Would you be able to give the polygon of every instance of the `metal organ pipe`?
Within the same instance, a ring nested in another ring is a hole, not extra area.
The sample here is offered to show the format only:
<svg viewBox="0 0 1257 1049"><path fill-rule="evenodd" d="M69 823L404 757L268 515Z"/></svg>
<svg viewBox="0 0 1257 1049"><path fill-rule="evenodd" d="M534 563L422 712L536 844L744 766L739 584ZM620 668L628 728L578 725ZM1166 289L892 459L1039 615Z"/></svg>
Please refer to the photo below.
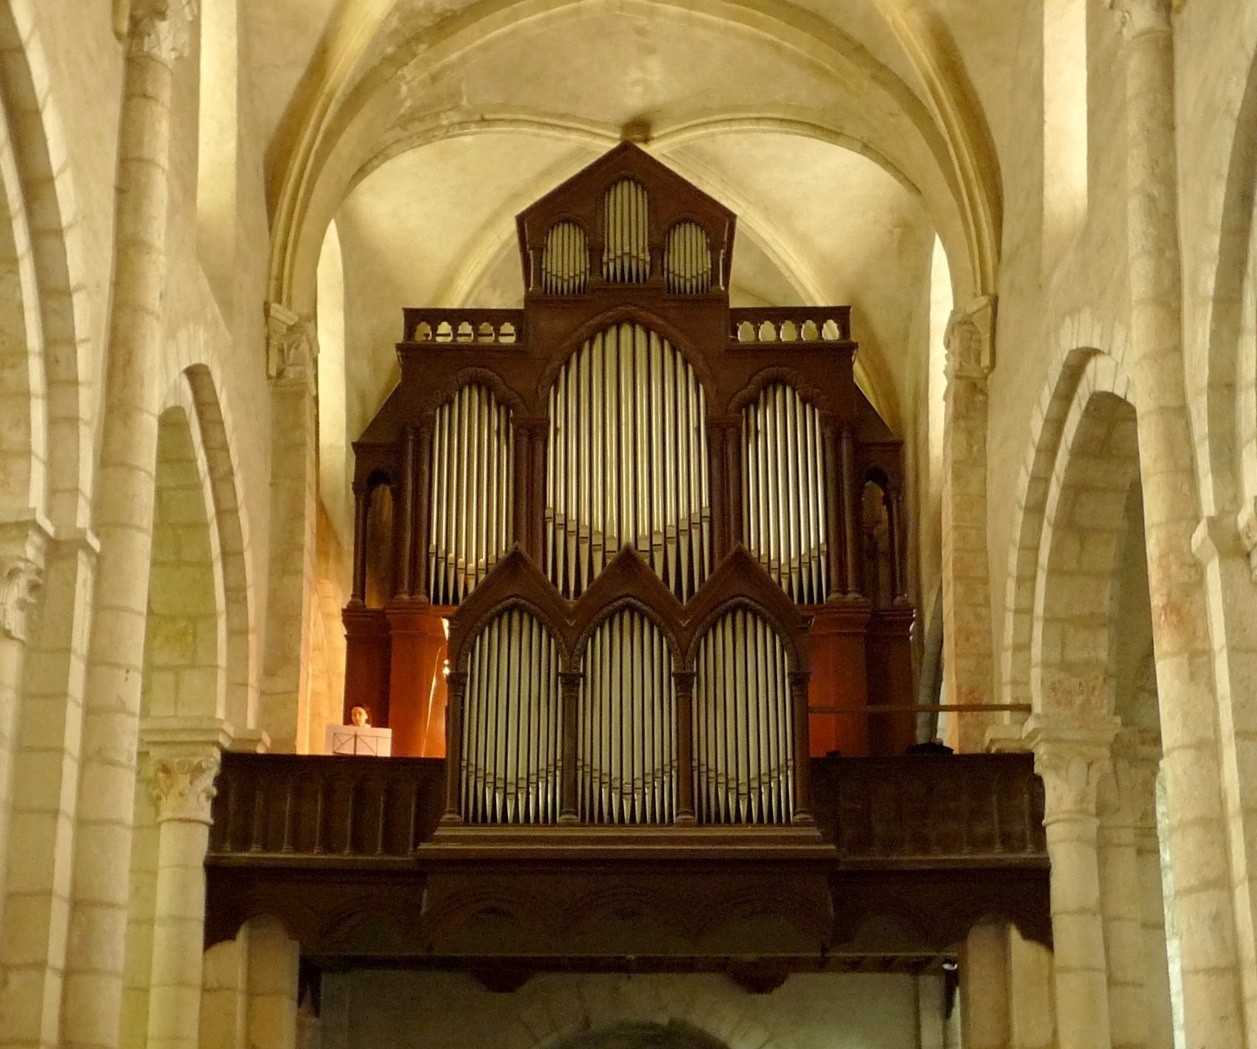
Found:
<svg viewBox="0 0 1257 1049"><path fill-rule="evenodd" d="M428 596L435 605L459 604L489 571L512 542L514 437L508 408L499 404L490 389L474 383L459 390L453 399L437 410L432 439L428 558Z"/></svg>
<svg viewBox="0 0 1257 1049"><path fill-rule="evenodd" d="M701 640L697 657L694 699L694 732L695 812L700 823L789 823L794 809L793 714L787 655L781 639L768 623L749 609L738 608L724 615Z"/></svg>
<svg viewBox="0 0 1257 1049"><path fill-rule="evenodd" d="M564 597L577 598L625 544L630 544L682 601L690 599L706 577L710 563L710 506L703 392L689 365L671 344L640 324L622 323L593 337L564 365L550 393L550 453L547 459L545 570Z"/></svg>
<svg viewBox="0 0 1257 1049"><path fill-rule="evenodd" d="M756 401L743 410L743 537L748 549L797 604L821 604L828 594L828 559L826 465L819 413L787 385L767 385Z"/></svg>
<svg viewBox="0 0 1257 1049"><path fill-rule="evenodd" d="M462 814L469 823L539 824L556 822L560 807L562 735L558 652L556 643L544 626L527 612L512 608L492 621L475 640L470 653L463 707L462 758Z"/></svg>
<svg viewBox="0 0 1257 1049"><path fill-rule="evenodd" d="M576 222L565 220L557 223L547 232L541 267L541 288L548 295L571 295L583 293L586 289L589 273L589 247L585 230Z"/></svg>
<svg viewBox="0 0 1257 1049"><path fill-rule="evenodd" d="M686 220L676 224L668 233L664 255L664 271L668 290L675 294L699 295L711 290L712 270L712 260L706 232L703 227L691 221Z"/></svg>
<svg viewBox="0 0 1257 1049"><path fill-rule="evenodd" d="M671 668L671 655L664 635L649 617L635 609L625 609L604 620L590 638L585 652L583 693L580 705L578 767L580 817L587 822L614 824L656 824L673 822L677 812L676 691Z"/></svg>
<svg viewBox="0 0 1257 1049"><path fill-rule="evenodd" d="M634 179L625 178L610 186L603 199L604 230L603 279L612 283L643 283L650 278L650 260L648 198L645 188Z"/></svg>

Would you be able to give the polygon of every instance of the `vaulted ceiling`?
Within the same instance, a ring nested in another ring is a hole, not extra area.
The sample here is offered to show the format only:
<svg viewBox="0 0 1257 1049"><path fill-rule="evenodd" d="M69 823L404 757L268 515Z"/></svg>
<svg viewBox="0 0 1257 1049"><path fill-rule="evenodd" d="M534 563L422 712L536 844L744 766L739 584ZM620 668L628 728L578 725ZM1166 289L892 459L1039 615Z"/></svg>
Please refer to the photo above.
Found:
<svg viewBox="0 0 1257 1049"><path fill-rule="evenodd" d="M513 214L627 135L740 214L733 291L737 303L849 302L862 352L863 381L893 424L909 409L922 312L928 309L931 250L937 233L947 251L956 295L961 301L993 292L1003 206L995 140L1025 12L1001 0L320 0L273 0L242 5L242 49L266 161L272 231L271 296L300 310L315 309L315 268L333 222L344 258L346 382L355 387L345 425L351 440L390 385L402 305L512 305L523 296L513 242Z"/></svg>

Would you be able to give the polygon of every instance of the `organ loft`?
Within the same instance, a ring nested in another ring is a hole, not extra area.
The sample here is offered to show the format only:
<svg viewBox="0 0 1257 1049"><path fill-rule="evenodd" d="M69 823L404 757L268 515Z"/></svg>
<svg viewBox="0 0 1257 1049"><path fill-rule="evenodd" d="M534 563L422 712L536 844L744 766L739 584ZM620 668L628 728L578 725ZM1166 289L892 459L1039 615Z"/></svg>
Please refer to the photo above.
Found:
<svg viewBox="0 0 1257 1049"><path fill-rule="evenodd" d="M228 939L254 913L281 915L318 966L378 962L471 967L509 984L513 974L575 964L616 970L627 956L661 967L724 967L730 955L770 954L777 969L855 966L871 951L906 972L937 963L980 917L1002 914L1039 942L1049 940L1042 790L1028 754L907 755L916 736L901 445L857 385L849 307L731 308L728 295L737 221L731 211L628 142L617 147L526 209L516 220L526 293L522 309L405 309L399 382L355 444L353 594L343 613L347 644L344 719L359 706L392 735L392 758L225 754L208 861L207 942Z"/></svg>
<svg viewBox="0 0 1257 1049"><path fill-rule="evenodd" d="M855 383L849 308L730 309L728 292L736 216L633 145L625 143L538 201L517 219L526 293L523 310L407 310L399 353L401 381L356 445L354 593L344 618L348 640L346 710L362 704L393 729L395 753L450 757L449 817L477 823L788 823L807 814L807 756L904 753L915 728L907 711L868 718L861 708L911 704L910 607L905 593L901 447Z"/></svg>

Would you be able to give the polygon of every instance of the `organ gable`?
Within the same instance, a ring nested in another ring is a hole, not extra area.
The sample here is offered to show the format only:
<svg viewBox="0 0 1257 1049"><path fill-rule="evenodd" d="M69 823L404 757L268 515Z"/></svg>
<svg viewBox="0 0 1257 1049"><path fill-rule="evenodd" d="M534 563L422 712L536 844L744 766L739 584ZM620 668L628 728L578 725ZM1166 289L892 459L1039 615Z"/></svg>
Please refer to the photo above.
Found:
<svg viewBox="0 0 1257 1049"><path fill-rule="evenodd" d="M549 193L517 218L527 294L521 310L407 308L399 350L401 381L355 446L356 522L353 597L345 612L348 645L345 708L362 705L394 732L394 754L447 757L446 822L536 826L558 822L668 825L809 823L808 755L900 752L913 740L912 716L858 714L868 704L910 704L912 697L900 445L855 385L849 307L730 308L728 291L736 219L732 212L635 146L624 143Z"/></svg>

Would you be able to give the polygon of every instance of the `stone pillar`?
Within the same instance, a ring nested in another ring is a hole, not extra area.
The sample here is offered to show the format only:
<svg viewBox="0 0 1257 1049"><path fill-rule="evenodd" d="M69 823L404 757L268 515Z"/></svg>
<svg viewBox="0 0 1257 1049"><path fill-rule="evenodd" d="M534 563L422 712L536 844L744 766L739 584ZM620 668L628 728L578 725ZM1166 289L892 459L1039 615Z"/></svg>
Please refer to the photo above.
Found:
<svg viewBox="0 0 1257 1049"><path fill-rule="evenodd" d="M1051 952L1039 943L1023 939L1016 927L1008 927L1007 934L1009 1005L1009 1049L1052 1049L1056 1046L1053 1001L1053 964Z"/></svg>
<svg viewBox="0 0 1257 1049"><path fill-rule="evenodd" d="M111 1049L117 1043L121 1005L140 698L153 517L157 422L152 400L158 364L162 356L162 312L169 191L168 176L172 66L186 50L189 27L196 17L195 0L133 0L130 8L119 148L114 291L103 402L99 469L94 510L100 545L86 683L67 969L63 993L62 1044L75 1049Z"/></svg>
<svg viewBox="0 0 1257 1049"><path fill-rule="evenodd" d="M1006 933L1004 926L987 923L971 929L961 950L959 961L959 988L964 1049L1008 1049L1010 1030L1008 968Z"/></svg>
<svg viewBox="0 0 1257 1049"><path fill-rule="evenodd" d="M1035 715L1027 722L1027 739L1035 753L1035 769L1045 783L1045 825L1051 872L1051 906L1055 957L1054 961L1059 1049L1111 1049L1109 1009L1097 850L1097 794L1100 781L1110 770L1110 744L1118 728L1115 719Z"/></svg>
<svg viewBox="0 0 1257 1049"><path fill-rule="evenodd" d="M1193 549L1204 570L1218 712L1221 753L1219 761L1228 820L1232 829L1231 863L1237 931L1237 948L1249 1044L1257 1047L1257 771L1245 750L1257 736L1257 704L1251 701L1252 684L1257 681L1257 633L1252 628L1253 583L1257 580L1257 504L1248 506L1239 516L1221 515L1204 518L1193 535Z"/></svg>
<svg viewBox="0 0 1257 1049"><path fill-rule="evenodd" d="M251 1049L297 1049L299 952L297 943L289 938L283 926L272 918L250 922L248 941L248 1002L247 1043Z"/></svg>
<svg viewBox="0 0 1257 1049"><path fill-rule="evenodd" d="M317 449L315 379L316 337L312 321L275 302L267 305L269 371L271 375L271 465L268 600L258 724L269 734L275 752L307 751L310 727L306 699L306 661L303 657L316 571L315 512L317 486Z"/></svg>
<svg viewBox="0 0 1257 1049"><path fill-rule="evenodd" d="M203 987L203 949L205 906L205 864L213 796L222 753L231 742L231 728L216 720L164 718L145 724L144 747L148 754L158 823L158 854L146 1046L150 1049L197 1049L200 1007Z"/></svg>
<svg viewBox="0 0 1257 1049"><path fill-rule="evenodd" d="M945 336L947 384L945 402L942 503L942 587L944 626L943 664L946 702L958 704L993 703L993 667L987 535L987 383L994 327L994 300L985 297L965 309L953 311ZM961 717L956 741L961 751L978 752L982 749L987 717L969 715Z"/></svg>
<svg viewBox="0 0 1257 1049"><path fill-rule="evenodd" d="M1101 894L1107 970L1112 1049L1146 1049L1149 1043L1149 1014L1151 1002L1146 983L1147 968L1144 943L1142 886L1137 835L1153 818L1159 745L1143 740L1138 732L1124 728L1113 743L1113 772L1101 785L1099 801L1100 826L1099 843Z"/></svg>
<svg viewBox="0 0 1257 1049"><path fill-rule="evenodd" d="M1125 42L1129 283L1131 299L1131 371L1136 401L1148 568L1169 817L1169 845L1175 895L1171 902L1180 926L1185 1031L1189 1047L1245 1045L1242 991L1228 851L1228 809L1236 816L1239 801L1223 797L1218 724L1202 573L1191 548L1198 515L1182 345L1181 260L1178 231L1172 0L1107 0L1117 14Z"/></svg>
<svg viewBox="0 0 1257 1049"><path fill-rule="evenodd" d="M0 520L0 929L3 925L7 879L9 833L13 803L12 790L19 736L23 673L26 655L28 616L39 595L46 547L51 534L51 527L28 512L11 521Z"/></svg>

